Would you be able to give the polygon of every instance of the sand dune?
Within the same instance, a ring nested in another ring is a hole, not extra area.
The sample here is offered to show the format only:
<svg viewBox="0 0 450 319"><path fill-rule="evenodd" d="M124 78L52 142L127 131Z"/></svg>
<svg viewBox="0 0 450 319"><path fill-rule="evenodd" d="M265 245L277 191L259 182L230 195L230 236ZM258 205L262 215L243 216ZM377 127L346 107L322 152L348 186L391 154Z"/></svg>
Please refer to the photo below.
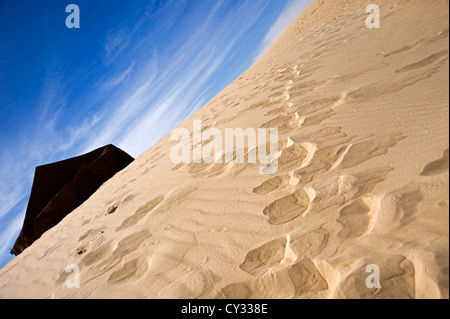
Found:
<svg viewBox="0 0 450 319"><path fill-rule="evenodd" d="M259 164L222 163L174 164L170 158L170 149L175 143L167 136L106 183L86 202L0 271L0 296L16 298L412 298L448 298L449 233L448 168L448 55L448 0L377 1L381 11L381 29L369 29L365 26L367 1L315 0L297 19L251 69L234 82L180 127L193 131L193 120L202 120L202 128L279 128L279 168L275 175L260 175ZM80 268L80 289L69 289L65 284L69 274L65 269L71 263ZM367 288L368 265L379 266L381 288Z"/></svg>

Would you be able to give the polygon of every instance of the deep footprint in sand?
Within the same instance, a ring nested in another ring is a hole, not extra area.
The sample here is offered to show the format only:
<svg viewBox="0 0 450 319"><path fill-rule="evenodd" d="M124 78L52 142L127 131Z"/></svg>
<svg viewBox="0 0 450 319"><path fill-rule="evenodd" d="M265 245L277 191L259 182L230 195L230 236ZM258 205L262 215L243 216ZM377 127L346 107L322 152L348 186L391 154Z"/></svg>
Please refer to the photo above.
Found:
<svg viewBox="0 0 450 319"><path fill-rule="evenodd" d="M83 268L84 266L88 267L105 259L111 252L111 243L107 243L103 245L92 251L87 253L81 261L80 264Z"/></svg>
<svg viewBox="0 0 450 319"><path fill-rule="evenodd" d="M117 229L116 231L120 231L127 228L135 225L138 223L146 216L157 206L164 200L164 196L159 196L151 201L142 206L135 212L133 216L126 218L122 223Z"/></svg>
<svg viewBox="0 0 450 319"><path fill-rule="evenodd" d="M291 236L290 249L295 256L297 260L311 259L317 256L324 250L328 243L329 233L321 229L320 229L304 235L299 236L293 235Z"/></svg>
<svg viewBox="0 0 450 319"><path fill-rule="evenodd" d="M125 256L137 250L142 244L146 240L152 236L147 229L145 229L134 233L120 240L117 244L116 248L111 253L112 243L107 243L93 252L90 253L84 257L81 263L82 268L83 266L90 267L90 277L86 278L86 282L104 274L119 264Z"/></svg>
<svg viewBox="0 0 450 319"><path fill-rule="evenodd" d="M122 268L112 273L107 280L108 284L113 285L123 284L131 281L135 281L141 278L146 272L148 268L148 263L146 258L138 257L124 264Z"/></svg>
<svg viewBox="0 0 450 319"><path fill-rule="evenodd" d="M272 267L280 264L280 263L284 258L287 241L285 238L280 238L269 242L253 250L248 253L244 262L239 267L246 272L255 276L259 276L265 273Z"/></svg>
<svg viewBox="0 0 450 319"><path fill-rule="evenodd" d="M309 260L302 260L294 264L279 268L271 272L249 281L230 284L222 288L218 295L230 299L272 299L295 298L307 297L323 291L328 290L329 286L327 282L323 277L313 262Z"/></svg>
<svg viewBox="0 0 450 319"><path fill-rule="evenodd" d="M322 276L318 270L314 263L309 260L303 260L293 265L288 269L288 273L291 280L295 288L295 293L294 298L298 298L307 293L311 294L320 292L328 289L328 283Z"/></svg>
<svg viewBox="0 0 450 319"><path fill-rule="evenodd" d="M132 252L138 249L144 241L153 235L149 234L147 229L146 229L139 232L137 232L126 237L119 241L116 248L111 252L111 243L107 243L96 250L90 253L82 260L81 264L87 266L101 262L106 265L111 264L110 261L120 259ZM104 257L109 256L106 258Z"/></svg>
<svg viewBox="0 0 450 319"><path fill-rule="evenodd" d="M341 224L343 228L339 233L339 237L345 239L353 238L357 238L362 236L368 231L370 226L371 220L370 216L371 208L363 199L359 198L349 205L340 210L340 216L337 221Z"/></svg>
<svg viewBox="0 0 450 319"><path fill-rule="evenodd" d="M280 172L291 171L289 170L297 169L301 166L303 162L308 156L308 151L301 145L297 143L293 143L293 144L282 151L281 155L278 160L278 168Z"/></svg>
<svg viewBox="0 0 450 319"><path fill-rule="evenodd" d="M284 188L285 187L289 184L290 177L286 175L287 176L277 176L266 181L261 185L253 190L254 193L260 195L265 195L275 190Z"/></svg>
<svg viewBox="0 0 450 319"><path fill-rule="evenodd" d="M310 204L310 199L305 191L301 189L292 194L280 199L275 201L264 209L263 214L269 217L268 221L270 224L277 225L285 224L295 219L304 215L307 211Z"/></svg>
<svg viewBox="0 0 450 319"><path fill-rule="evenodd" d="M126 237L119 241L116 248L113 253L114 254L118 254L123 257L132 252L138 249L144 241L152 236L152 234L150 234L148 229L144 229L144 230L137 232L134 233Z"/></svg>
<svg viewBox="0 0 450 319"><path fill-rule="evenodd" d="M322 252L326 246L328 241L328 233L320 229L304 235L286 235L286 237L278 238L250 251L247 255L244 261L240 266L241 269L250 274L255 276L259 276L265 273L270 269L282 265L288 265L301 260L314 258Z"/></svg>
<svg viewBox="0 0 450 319"><path fill-rule="evenodd" d="M366 257L357 264L361 265L354 270L354 271L344 278L335 291L337 295L331 298L358 299L411 299L415 298L415 271L414 264L405 257L397 255L374 255L369 258ZM368 288L366 284L370 273L366 272L367 265L377 265L380 271L380 289L374 288Z"/></svg>

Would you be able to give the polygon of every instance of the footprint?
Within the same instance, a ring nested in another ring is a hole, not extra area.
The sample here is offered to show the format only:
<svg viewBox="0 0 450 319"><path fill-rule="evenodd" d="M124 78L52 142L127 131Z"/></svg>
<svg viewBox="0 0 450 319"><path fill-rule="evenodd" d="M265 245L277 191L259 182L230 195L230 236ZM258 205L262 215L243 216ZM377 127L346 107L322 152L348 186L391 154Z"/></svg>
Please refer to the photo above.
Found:
<svg viewBox="0 0 450 319"><path fill-rule="evenodd" d="M289 171L295 169L297 169L302 166L302 164L309 154L307 150L299 143L295 143L281 151L281 155L278 160L278 167L279 171Z"/></svg>
<svg viewBox="0 0 450 319"><path fill-rule="evenodd" d="M106 243L93 251L89 252L81 261L79 265L88 267L103 260L110 254L111 250L111 245L110 243Z"/></svg>
<svg viewBox="0 0 450 319"><path fill-rule="evenodd" d="M116 230L116 231L120 231L129 227L136 225L140 221L146 216L157 206L164 200L164 196L160 196L142 206L136 211L134 215L125 219L122 223Z"/></svg>
<svg viewBox="0 0 450 319"><path fill-rule="evenodd" d="M295 293L294 298L298 298L307 293L309 294L316 293L321 291L328 290L328 283L322 276L316 267L314 263L309 260L302 260L297 263L293 265L288 269L288 273L291 280L295 288Z"/></svg>
<svg viewBox="0 0 450 319"><path fill-rule="evenodd" d="M273 225L278 225L285 224L295 219L304 215L307 211L310 205L310 200L306 192L302 189L292 194L278 200L277 200L265 208L263 214L269 217L268 222Z"/></svg>
<svg viewBox="0 0 450 319"><path fill-rule="evenodd" d="M289 183L290 178L287 176L277 176L266 181L261 185L253 190L254 193L260 195L264 195L278 189L281 189L287 186Z"/></svg>
<svg viewBox="0 0 450 319"><path fill-rule="evenodd" d="M116 248L110 253L112 248L111 243L106 244L95 251L85 256L81 264L84 266L90 267L89 273L90 277L86 278L86 282L93 280L95 278L104 274L108 271L112 269L120 263L124 257L138 249L144 241L152 236L146 228L144 230L137 232L126 237L119 241Z"/></svg>
<svg viewBox="0 0 450 319"><path fill-rule="evenodd" d="M349 205L340 210L340 217L336 220L342 225L343 229L339 232L339 237L345 239L353 238L357 238L363 236L369 229L371 221L370 215L371 207L362 199L360 198L355 201Z"/></svg>
<svg viewBox="0 0 450 319"><path fill-rule="evenodd" d="M241 299L246 300L251 298L252 296L252 290L249 285L248 283L242 282L240 283L233 283L226 286L222 288L218 294L220 296L226 299Z"/></svg>
<svg viewBox="0 0 450 319"><path fill-rule="evenodd" d="M340 284L335 289L337 295L331 297L334 299L415 299L415 269L413 264L406 257L397 255L373 255L373 256L359 260L356 269L344 278ZM366 272L366 266L374 264L380 268L380 279L381 289L373 288L371 289L366 286L367 277L371 274Z"/></svg>
<svg viewBox="0 0 450 319"><path fill-rule="evenodd" d="M417 207L424 198L423 194L419 188L415 189L405 189L396 191L392 194L394 203L396 207L395 212L394 220L400 223L402 226L406 224L406 222L411 220L417 212Z"/></svg>
<svg viewBox="0 0 450 319"><path fill-rule="evenodd" d="M284 265L288 265L302 260L311 259L317 256L323 251L327 244L328 240L328 233L321 229L320 229L305 235L288 235L284 238L279 238L271 241L257 248L249 251L244 261L240 266L242 270L250 274L258 277L266 273L272 268L276 268Z"/></svg>
<svg viewBox="0 0 450 319"><path fill-rule="evenodd" d="M249 252L246 257L244 262L239 266L242 270L252 275L256 276L260 276L268 271L272 267L279 265L285 256L285 248L288 241L284 238L280 238L269 242Z"/></svg>
<svg viewBox="0 0 450 319"><path fill-rule="evenodd" d="M311 259L319 255L325 248L328 242L329 234L325 231L320 229L299 237L295 235L291 236L290 248L296 256L297 260Z"/></svg>
<svg viewBox="0 0 450 319"><path fill-rule="evenodd" d="M132 281L136 281L142 277L147 271L148 267L148 263L146 258L138 257L124 264L122 268L112 273L109 277L107 281L108 284L113 285L123 284Z"/></svg>
<svg viewBox="0 0 450 319"><path fill-rule="evenodd" d="M278 268L252 280L230 284L220 290L219 296L230 299L279 299L307 297L328 289L328 284L312 261L308 260L302 260L291 265Z"/></svg>
<svg viewBox="0 0 450 319"><path fill-rule="evenodd" d="M150 234L148 229L144 229L144 230L132 234L119 241L116 248L113 253L113 254L117 254L121 256L122 257L138 249L144 241L152 236L152 234Z"/></svg>
<svg viewBox="0 0 450 319"><path fill-rule="evenodd" d="M443 157L438 160L431 162L427 165L425 167L420 175L423 176L431 176L444 173L449 171L449 151L448 149L444 151Z"/></svg>

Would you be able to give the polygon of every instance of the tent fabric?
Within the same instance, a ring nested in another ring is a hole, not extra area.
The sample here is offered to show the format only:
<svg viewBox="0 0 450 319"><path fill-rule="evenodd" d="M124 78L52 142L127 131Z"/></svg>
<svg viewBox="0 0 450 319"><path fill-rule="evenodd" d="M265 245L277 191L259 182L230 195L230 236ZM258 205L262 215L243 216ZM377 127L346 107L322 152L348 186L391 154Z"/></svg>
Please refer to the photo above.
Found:
<svg viewBox="0 0 450 319"><path fill-rule="evenodd" d="M134 159L124 151L112 145L108 145L83 155L62 161L37 167L35 171L34 179L22 229L12 249L10 254L19 255L45 232L55 226L65 217L87 200L101 185L131 163Z"/></svg>

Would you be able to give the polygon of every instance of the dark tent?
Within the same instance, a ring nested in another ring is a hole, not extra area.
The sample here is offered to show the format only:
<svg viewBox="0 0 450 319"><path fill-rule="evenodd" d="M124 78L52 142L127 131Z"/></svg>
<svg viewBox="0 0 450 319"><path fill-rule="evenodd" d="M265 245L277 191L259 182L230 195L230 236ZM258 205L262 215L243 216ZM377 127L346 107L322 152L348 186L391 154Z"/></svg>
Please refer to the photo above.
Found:
<svg viewBox="0 0 450 319"><path fill-rule="evenodd" d="M45 232L56 225L66 216L82 204L105 182L132 162L133 158L122 150L112 145L107 145L84 155L51 164L36 167L33 184L22 229L12 249L10 254L19 255Z"/></svg>

